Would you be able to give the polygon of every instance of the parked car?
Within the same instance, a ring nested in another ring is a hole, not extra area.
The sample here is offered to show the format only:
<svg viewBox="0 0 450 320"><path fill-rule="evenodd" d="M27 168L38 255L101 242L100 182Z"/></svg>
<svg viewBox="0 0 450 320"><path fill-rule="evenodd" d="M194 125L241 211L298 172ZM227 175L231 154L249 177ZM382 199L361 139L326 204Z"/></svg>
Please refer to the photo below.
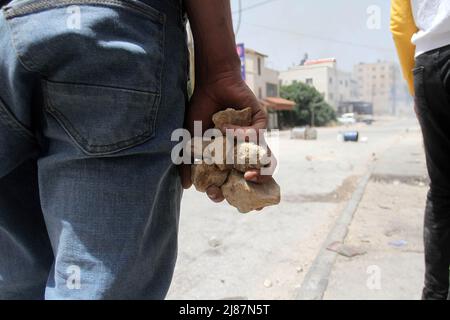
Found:
<svg viewBox="0 0 450 320"><path fill-rule="evenodd" d="M355 124L356 122L355 114L353 113L346 113L337 118L338 122L344 125L348 125Z"/></svg>
<svg viewBox="0 0 450 320"><path fill-rule="evenodd" d="M372 115L360 115L358 119L359 121L364 123L368 125L370 125L375 121Z"/></svg>

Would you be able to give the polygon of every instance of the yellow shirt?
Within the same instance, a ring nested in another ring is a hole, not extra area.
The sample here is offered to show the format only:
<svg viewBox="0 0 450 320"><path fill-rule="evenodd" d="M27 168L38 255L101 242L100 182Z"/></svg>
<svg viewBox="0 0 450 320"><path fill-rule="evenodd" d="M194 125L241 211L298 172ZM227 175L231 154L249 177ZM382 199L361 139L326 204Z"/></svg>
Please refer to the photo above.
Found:
<svg viewBox="0 0 450 320"><path fill-rule="evenodd" d="M411 41L412 36L418 31L418 29L415 23L410 0L391 0L391 19L390 28L392 33L399 57L401 66L403 71L403 75L408 84L411 95L414 95L414 86L413 73L412 71L415 65L415 47Z"/></svg>

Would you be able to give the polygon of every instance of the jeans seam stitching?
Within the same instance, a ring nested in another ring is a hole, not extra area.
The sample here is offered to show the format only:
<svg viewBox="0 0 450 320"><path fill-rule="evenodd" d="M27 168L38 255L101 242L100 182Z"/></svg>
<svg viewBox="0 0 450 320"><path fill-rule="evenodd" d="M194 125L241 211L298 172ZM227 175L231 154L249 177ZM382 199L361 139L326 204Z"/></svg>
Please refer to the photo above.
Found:
<svg viewBox="0 0 450 320"><path fill-rule="evenodd" d="M158 115L162 99L163 92L162 91L163 86L164 70L166 61L165 56L165 52L166 30L166 25L165 22L162 26L162 35L160 38L160 48L161 62L161 66L159 70L160 73L159 78L159 85L158 90L160 94L157 98L158 102L156 105L154 116L155 119L152 119L151 123L151 127L150 129L155 135L156 125L156 120L158 117Z"/></svg>
<svg viewBox="0 0 450 320"><path fill-rule="evenodd" d="M42 75L35 67L36 66L34 61L30 58L26 58L20 51L18 47L17 33L12 27L9 22L6 18L4 10L2 10L2 14L4 15L5 19L6 25L10 33L10 41L16 57L18 61L22 66L25 70ZM30 62L28 63L24 62L24 58ZM30 64L31 61L31 66Z"/></svg>
<svg viewBox="0 0 450 320"><path fill-rule="evenodd" d="M57 85L62 85L62 86L66 85L82 87L90 87L116 90L127 91L135 93L145 94L158 96L160 94L156 91L149 91L136 89L121 87L110 85L105 85L91 84L75 82L55 81L51 80L47 78L42 79L46 82Z"/></svg>
<svg viewBox="0 0 450 320"><path fill-rule="evenodd" d="M101 151L101 150L108 151L103 149L108 149L112 148L117 147L124 144L129 145L124 147L132 146L136 142L140 141L141 138L146 138L151 137L153 133L150 129L129 139L117 142L112 144L100 145L91 144L83 137L79 133L72 124L61 112L56 109L52 108L46 108L47 111L60 123L65 127L70 126L66 130L70 135L74 135L75 140L80 140L86 146L80 145L81 148L89 151L88 149L96 150ZM64 120L59 119L63 118Z"/></svg>
<svg viewBox="0 0 450 320"><path fill-rule="evenodd" d="M8 127L16 132L22 136L33 142L35 141L34 136L31 131L30 131L21 124L18 121L6 108L3 102L1 100L0 103L0 118Z"/></svg>
<svg viewBox="0 0 450 320"><path fill-rule="evenodd" d="M124 144L130 144L131 146L142 138L148 138L154 136L154 125L143 132L128 139L110 144L100 145L91 144L86 140L66 117L63 113L53 106L52 100L50 96L46 93L47 102L45 106L45 110L53 116L57 122L61 124L63 128L69 135L73 137L76 143L84 150L90 149L95 150L103 150L111 148L117 147ZM154 95L153 103L148 112L151 118L151 115L155 109L155 105L159 100L159 95ZM85 145L85 146L80 145L78 140ZM153 119L147 119L153 123ZM149 115L145 116L148 118Z"/></svg>
<svg viewBox="0 0 450 320"><path fill-rule="evenodd" d="M148 5L141 3L135 3L125 0L61 0L57 3L54 3L44 0L37 3L30 3L20 6L19 4L18 8L10 7L5 7L5 18L10 19L43 10L62 7L69 5L96 5L94 4L103 5L114 5L123 8L127 8L143 14L163 24L165 20L165 15L154 8Z"/></svg>

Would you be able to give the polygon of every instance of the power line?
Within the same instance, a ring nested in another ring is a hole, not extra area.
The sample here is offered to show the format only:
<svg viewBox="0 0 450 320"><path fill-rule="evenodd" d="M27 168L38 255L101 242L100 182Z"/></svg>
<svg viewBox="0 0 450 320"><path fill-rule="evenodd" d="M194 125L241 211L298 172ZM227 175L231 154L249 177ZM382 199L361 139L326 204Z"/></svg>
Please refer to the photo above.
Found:
<svg viewBox="0 0 450 320"><path fill-rule="evenodd" d="M319 40L328 42L332 42L341 44L356 47L360 47L380 51L390 51L391 53L392 49L388 48L373 46L365 44L357 43L349 41L320 36L309 34L296 32L279 28L261 25L255 24L247 24L247 25L259 28L267 29L268 30L281 33L295 35L293 36L305 37Z"/></svg>
<svg viewBox="0 0 450 320"><path fill-rule="evenodd" d="M257 3L253 5L248 6L248 7L242 8L239 10L231 12L234 14L239 13L240 13L256 8L270 3L273 2L278 1L280 0L267 0L265 1L264 1Z"/></svg>
<svg viewBox="0 0 450 320"><path fill-rule="evenodd" d="M242 18L242 0L238 0L238 9L239 13L237 27L236 26L235 36L237 36L239 32L241 26Z"/></svg>

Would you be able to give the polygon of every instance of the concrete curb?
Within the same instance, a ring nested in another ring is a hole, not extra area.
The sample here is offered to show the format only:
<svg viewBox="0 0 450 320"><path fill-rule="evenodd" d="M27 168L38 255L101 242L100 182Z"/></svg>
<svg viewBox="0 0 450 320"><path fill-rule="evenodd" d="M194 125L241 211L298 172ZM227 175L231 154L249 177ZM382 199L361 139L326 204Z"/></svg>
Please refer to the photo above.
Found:
<svg viewBox="0 0 450 320"><path fill-rule="evenodd" d="M363 196L367 185L370 180L374 168L373 164L364 176L360 180L351 198L344 209L341 213L327 237L314 261L305 277L303 282L294 299L297 300L322 300L325 292L328 286L329 277L338 254L326 249L332 242L343 242L348 232L348 228Z"/></svg>

